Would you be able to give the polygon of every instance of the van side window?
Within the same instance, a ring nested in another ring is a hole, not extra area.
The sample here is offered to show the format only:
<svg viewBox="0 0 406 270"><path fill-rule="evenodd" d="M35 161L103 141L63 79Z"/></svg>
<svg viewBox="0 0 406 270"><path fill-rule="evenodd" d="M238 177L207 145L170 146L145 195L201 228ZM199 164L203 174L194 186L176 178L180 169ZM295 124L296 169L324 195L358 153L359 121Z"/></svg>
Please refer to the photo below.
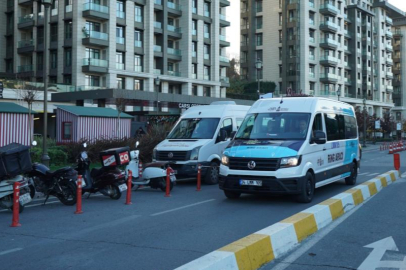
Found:
<svg viewBox="0 0 406 270"><path fill-rule="evenodd" d="M227 132L227 136L225 137L229 137L232 131L232 119L230 118L224 120L220 129L220 131L221 133L221 130L225 130Z"/></svg>
<svg viewBox="0 0 406 270"><path fill-rule="evenodd" d="M325 121L327 134L327 141L331 141L338 140L340 139L339 132L338 118L336 114L324 114Z"/></svg>
<svg viewBox="0 0 406 270"><path fill-rule="evenodd" d="M238 130L240 126L241 128L241 125L244 119L242 118L237 118L236 120L237 130Z"/></svg>
<svg viewBox="0 0 406 270"><path fill-rule="evenodd" d="M357 137L357 126L356 119L353 117L345 115L344 117L345 127L345 139L356 139Z"/></svg>
<svg viewBox="0 0 406 270"><path fill-rule="evenodd" d="M312 137L314 137L315 133L315 131L323 131L322 120L322 118L320 113L319 113L315 116L312 129Z"/></svg>

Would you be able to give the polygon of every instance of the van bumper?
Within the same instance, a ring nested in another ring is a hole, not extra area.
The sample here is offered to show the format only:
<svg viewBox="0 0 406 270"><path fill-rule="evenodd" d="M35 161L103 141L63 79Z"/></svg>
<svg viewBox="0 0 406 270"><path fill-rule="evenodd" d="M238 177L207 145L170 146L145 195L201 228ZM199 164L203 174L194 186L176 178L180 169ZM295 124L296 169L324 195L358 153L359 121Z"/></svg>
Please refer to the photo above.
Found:
<svg viewBox="0 0 406 270"><path fill-rule="evenodd" d="M199 163L202 167L201 171L203 176L206 174L207 170L207 166L209 166L211 162L189 162L185 164L179 164L177 163L171 164L171 168L176 171L176 175L177 179L188 178L197 177L197 172Z"/></svg>
<svg viewBox="0 0 406 270"><path fill-rule="evenodd" d="M303 181L305 181L305 176L301 177L287 178L282 178L259 176L246 176L242 177L237 175L230 175L226 176L220 175L219 178L219 188L222 190L251 194L300 194L303 186ZM262 186L243 186L238 182L242 179L247 180L262 180Z"/></svg>

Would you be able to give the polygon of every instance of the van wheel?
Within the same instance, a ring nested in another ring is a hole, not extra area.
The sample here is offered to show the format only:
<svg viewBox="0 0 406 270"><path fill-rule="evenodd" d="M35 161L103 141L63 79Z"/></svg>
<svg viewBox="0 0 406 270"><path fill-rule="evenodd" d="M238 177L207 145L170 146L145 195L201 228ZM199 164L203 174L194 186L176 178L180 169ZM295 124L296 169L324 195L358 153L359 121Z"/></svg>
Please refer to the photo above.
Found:
<svg viewBox="0 0 406 270"><path fill-rule="evenodd" d="M357 167L355 163L356 162L353 162L351 168L350 173L351 171L351 175L349 177L345 178L345 181L346 185L354 185L356 184L357 174Z"/></svg>
<svg viewBox="0 0 406 270"><path fill-rule="evenodd" d="M237 192L230 191L224 190L224 192L225 196L229 199L238 199L240 197L241 193Z"/></svg>
<svg viewBox="0 0 406 270"><path fill-rule="evenodd" d="M219 165L217 162L213 161L214 162L211 162L210 166L207 171L205 177L204 181L206 184L211 185L218 184L219 176Z"/></svg>
<svg viewBox="0 0 406 270"><path fill-rule="evenodd" d="M305 180L303 181L301 193L296 198L298 202L305 203L309 203L312 201L314 194L315 185L314 184L314 179L313 175L309 172L308 171L305 177Z"/></svg>

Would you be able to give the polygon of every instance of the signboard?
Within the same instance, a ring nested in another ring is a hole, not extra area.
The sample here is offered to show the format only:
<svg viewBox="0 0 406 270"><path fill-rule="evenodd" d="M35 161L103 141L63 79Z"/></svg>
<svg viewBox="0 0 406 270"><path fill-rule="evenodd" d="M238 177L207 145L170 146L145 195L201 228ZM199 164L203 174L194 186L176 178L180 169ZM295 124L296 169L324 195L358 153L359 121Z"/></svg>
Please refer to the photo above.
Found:
<svg viewBox="0 0 406 270"><path fill-rule="evenodd" d="M402 124L401 123L397 123L397 131L403 130L402 129Z"/></svg>
<svg viewBox="0 0 406 270"><path fill-rule="evenodd" d="M260 95L260 99L269 98L273 98L273 93L268 93L266 94Z"/></svg>
<svg viewBox="0 0 406 270"><path fill-rule="evenodd" d="M4 98L3 97L3 94L4 86L2 82L0 82L0 99Z"/></svg>
<svg viewBox="0 0 406 270"><path fill-rule="evenodd" d="M182 109L189 109L189 108L194 106L198 106L201 104L197 104L183 103L178 103L179 108Z"/></svg>
<svg viewBox="0 0 406 270"><path fill-rule="evenodd" d="M381 128L380 124L380 120L376 120L378 121L375 121L375 129L380 129Z"/></svg>

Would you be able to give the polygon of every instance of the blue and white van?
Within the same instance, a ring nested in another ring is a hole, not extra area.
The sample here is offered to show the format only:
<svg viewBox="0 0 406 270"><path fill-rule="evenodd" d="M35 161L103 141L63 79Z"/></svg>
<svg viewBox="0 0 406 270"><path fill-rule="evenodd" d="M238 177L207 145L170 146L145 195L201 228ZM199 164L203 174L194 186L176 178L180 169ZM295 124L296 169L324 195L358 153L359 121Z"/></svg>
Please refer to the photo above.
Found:
<svg viewBox="0 0 406 270"><path fill-rule="evenodd" d="M220 170L219 186L228 198L236 199L243 193L296 194L299 202L310 202L314 196L314 189L343 179L347 185L355 185L360 161L357 123L353 107L346 103L324 98L308 97L290 97L285 99L275 98L258 100L249 110L240 128L234 138L223 152Z"/></svg>

